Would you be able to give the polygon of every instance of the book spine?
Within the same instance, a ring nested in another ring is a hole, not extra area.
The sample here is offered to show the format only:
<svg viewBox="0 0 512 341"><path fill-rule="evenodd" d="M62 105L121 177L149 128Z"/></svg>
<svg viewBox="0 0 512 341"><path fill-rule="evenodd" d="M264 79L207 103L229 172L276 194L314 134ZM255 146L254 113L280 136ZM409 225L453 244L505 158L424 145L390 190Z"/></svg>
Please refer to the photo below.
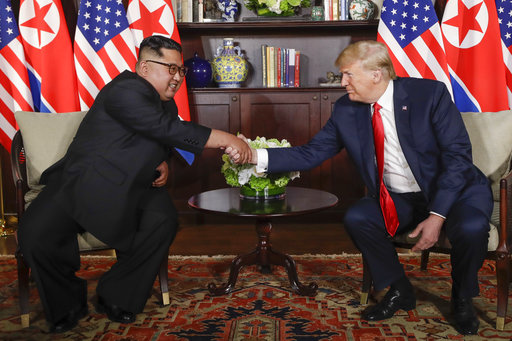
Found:
<svg viewBox="0 0 512 341"><path fill-rule="evenodd" d="M284 73L283 87L288 87L289 85L289 75L288 71L289 59L289 50L290 49L286 48L284 50L284 67L283 65Z"/></svg>
<svg viewBox="0 0 512 341"><path fill-rule="evenodd" d="M288 86L290 87L294 87L294 83L295 65L295 49L289 49L289 67L288 65L289 79Z"/></svg>
<svg viewBox="0 0 512 341"><path fill-rule="evenodd" d="M276 48L277 52L276 57L276 87L281 87L281 71L282 67L281 58L281 48Z"/></svg>
<svg viewBox="0 0 512 341"><path fill-rule="evenodd" d="M270 48L268 45L266 48L266 53L267 59L266 57L267 80L267 87L270 87L270 81L271 77L270 70Z"/></svg>
<svg viewBox="0 0 512 341"><path fill-rule="evenodd" d="M261 53L262 77L262 87L267 87L267 52L266 54L267 49L267 45L266 44L262 44L264 45L261 45Z"/></svg>
<svg viewBox="0 0 512 341"><path fill-rule="evenodd" d="M294 87L300 87L300 51L296 51L295 54L295 60L294 79Z"/></svg>
<svg viewBox="0 0 512 341"><path fill-rule="evenodd" d="M339 20L340 18L339 5L339 1L341 0L332 0L333 16L333 20Z"/></svg>
<svg viewBox="0 0 512 341"><path fill-rule="evenodd" d="M275 87L275 49L272 45L270 48L269 69L270 67L270 87Z"/></svg>
<svg viewBox="0 0 512 341"><path fill-rule="evenodd" d="M324 20L327 21L332 20L329 17L329 0L323 0L324 12Z"/></svg>

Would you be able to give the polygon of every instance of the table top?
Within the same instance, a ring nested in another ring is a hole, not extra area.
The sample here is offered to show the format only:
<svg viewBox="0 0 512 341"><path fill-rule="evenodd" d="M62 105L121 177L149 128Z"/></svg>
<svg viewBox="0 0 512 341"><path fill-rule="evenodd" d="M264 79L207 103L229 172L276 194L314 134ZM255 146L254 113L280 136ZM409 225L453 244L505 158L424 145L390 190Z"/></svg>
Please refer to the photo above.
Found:
<svg viewBox="0 0 512 341"><path fill-rule="evenodd" d="M211 213L250 217L267 217L290 216L315 212L335 206L338 202L338 198L334 195L328 192L321 190L297 187L287 187L285 196L281 199L270 199L262 200L241 198L239 188L226 188L209 191L197 194L191 197L188 201L189 206L198 210Z"/></svg>

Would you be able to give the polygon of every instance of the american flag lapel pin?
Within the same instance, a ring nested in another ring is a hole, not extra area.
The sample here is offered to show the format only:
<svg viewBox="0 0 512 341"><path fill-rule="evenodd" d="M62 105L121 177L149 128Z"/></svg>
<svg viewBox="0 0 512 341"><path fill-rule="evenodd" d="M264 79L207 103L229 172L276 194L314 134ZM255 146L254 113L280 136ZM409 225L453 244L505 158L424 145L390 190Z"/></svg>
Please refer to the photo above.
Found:
<svg viewBox="0 0 512 341"><path fill-rule="evenodd" d="M409 108L405 105L402 106L402 111L407 111L408 109Z"/></svg>

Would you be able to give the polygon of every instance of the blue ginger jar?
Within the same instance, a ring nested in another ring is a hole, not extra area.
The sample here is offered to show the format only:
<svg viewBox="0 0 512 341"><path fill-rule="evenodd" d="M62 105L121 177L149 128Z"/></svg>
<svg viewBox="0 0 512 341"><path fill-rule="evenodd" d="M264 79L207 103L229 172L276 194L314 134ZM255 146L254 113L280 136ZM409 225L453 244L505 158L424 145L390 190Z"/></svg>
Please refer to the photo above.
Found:
<svg viewBox="0 0 512 341"><path fill-rule="evenodd" d="M183 64L189 68L186 76L187 86L194 88L202 88L208 86L212 80L212 68L209 61L200 58L196 51L193 58L187 59Z"/></svg>
<svg viewBox="0 0 512 341"><path fill-rule="evenodd" d="M213 74L214 81L218 84L219 87L241 87L242 83L247 79L249 67L246 60L242 54L239 46L234 47L233 38L223 38L223 46L217 47L216 54L212 62Z"/></svg>

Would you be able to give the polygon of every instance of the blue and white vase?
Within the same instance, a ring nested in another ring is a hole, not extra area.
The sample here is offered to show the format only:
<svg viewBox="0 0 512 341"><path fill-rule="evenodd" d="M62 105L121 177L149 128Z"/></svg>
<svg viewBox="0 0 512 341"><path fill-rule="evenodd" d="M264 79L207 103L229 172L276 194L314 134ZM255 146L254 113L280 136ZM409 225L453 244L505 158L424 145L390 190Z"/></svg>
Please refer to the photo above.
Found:
<svg viewBox="0 0 512 341"><path fill-rule="evenodd" d="M249 68L248 63L242 54L239 46L234 46L233 38L223 38L223 46L217 47L216 54L211 63L213 71L213 78L219 87L241 87L242 83L247 79Z"/></svg>
<svg viewBox="0 0 512 341"><path fill-rule="evenodd" d="M218 7L222 12L222 17L224 21L229 22L234 22L239 11L238 3L234 0L217 0L217 3Z"/></svg>

